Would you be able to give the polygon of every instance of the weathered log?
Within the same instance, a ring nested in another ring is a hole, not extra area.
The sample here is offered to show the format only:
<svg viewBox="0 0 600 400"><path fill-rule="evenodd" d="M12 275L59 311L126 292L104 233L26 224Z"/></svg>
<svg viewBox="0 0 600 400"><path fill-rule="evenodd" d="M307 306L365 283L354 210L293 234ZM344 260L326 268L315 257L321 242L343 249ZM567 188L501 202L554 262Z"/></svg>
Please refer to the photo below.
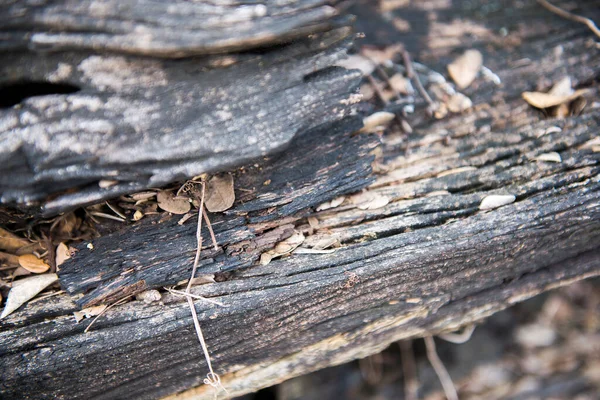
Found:
<svg viewBox="0 0 600 400"><path fill-rule="evenodd" d="M337 18L338 14L334 6L337 1L311 0L296 0L286 1L268 0L259 2L251 1L213 1L205 0L192 2L181 0L162 2L143 0L112 1L87 0L83 1L55 0L40 2L26 1L4 1L0 2L1 51L17 51L26 50L47 51L82 50L115 52L164 57L177 57L238 51L290 41L310 34L329 30L348 23L347 19Z"/></svg>
<svg viewBox="0 0 600 400"><path fill-rule="evenodd" d="M350 135L345 133L359 130L363 121L355 117L316 129L295 140L290 149L266 162L238 170L233 174L237 196L235 206L222 214L210 214L219 250L214 250L210 241L204 241L205 249L202 253L199 273L211 274L252 266L262 253L273 248L275 244L291 236L297 223L314 207L334 197L359 190L373 182L371 164L374 158L370 151L380 142L375 137L367 135ZM189 278L196 247L196 217L183 225L178 225L179 217L166 220L160 215L92 241L93 251L86 247L88 242L80 243L74 256L61 266L62 285L71 294L86 293L77 303L84 306L113 301L147 289L170 285ZM135 253L134 257L125 261L122 255ZM204 227L203 234L207 239L210 233Z"/></svg>
<svg viewBox="0 0 600 400"><path fill-rule="evenodd" d="M593 144L600 128L600 111L590 106L579 116L553 121L520 100L521 90L539 87L546 90L565 73L579 86L590 86L591 96L597 95L599 53L590 46L590 32L578 26L565 32L563 20L551 27L543 21L528 20L517 48L514 43L495 42L486 61L503 81L502 87L480 80L466 92L476 101L474 111L433 123L422 123L410 137L385 136L381 157L375 162L382 172L369 190L389 199L389 205L364 211L347 202L336 209L299 216L318 218L318 228L305 245L324 239L338 240L343 245L334 254L293 256L229 273L221 282L196 286L194 293L217 298L229 307L221 307L198 301L197 308L214 365L230 395L246 393L307 372L377 352L395 340L451 330L554 287L600 274L600 156ZM201 385L206 369L185 301L166 293L161 304L148 305L136 300L109 310L86 335L84 323L76 325L70 313L78 307L65 295L35 302L0 323L1 388L5 397L37 397L102 398L129 397L156 398L181 393L173 398L213 398L212 388ZM515 196L514 202L492 210L479 210L482 199L497 194ZM191 256L193 242L190 232L166 244L151 242L163 249L177 244ZM505 20L516 19L520 9L497 1ZM125 243L112 246L133 258L141 250ZM536 157L549 152L558 152L561 162L547 162ZM290 221L299 229L309 231L302 219ZM285 222L273 219L269 225L272 229Z"/></svg>
<svg viewBox="0 0 600 400"><path fill-rule="evenodd" d="M157 187L206 172L220 171L283 149L297 136L301 136L316 126L339 120L352 111L347 100L359 83L360 73L331 66L344 56L350 43L346 38L350 31L342 29L301 41L261 55L244 54L235 56L237 61L229 67L210 66L215 59L160 60L84 53L17 53L0 61L0 85L22 82L54 81L67 82L80 88L77 93L29 98L17 106L0 110L0 184L1 202L5 204L40 206L42 214L46 216L148 187ZM107 187L98 184L103 180L115 180L114 185Z"/></svg>

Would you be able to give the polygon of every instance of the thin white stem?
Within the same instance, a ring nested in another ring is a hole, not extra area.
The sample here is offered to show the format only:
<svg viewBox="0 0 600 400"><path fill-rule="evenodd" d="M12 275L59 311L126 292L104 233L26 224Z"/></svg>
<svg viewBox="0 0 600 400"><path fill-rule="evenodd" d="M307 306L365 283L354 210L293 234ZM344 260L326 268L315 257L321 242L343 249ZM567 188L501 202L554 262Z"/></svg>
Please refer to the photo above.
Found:
<svg viewBox="0 0 600 400"><path fill-rule="evenodd" d="M428 336L424 338L426 347L427 357L435 371L441 383L444 390L446 396L448 400L459 400L458 394L451 378L448 372L443 363L439 357L436 351L436 346L434 340L432 336Z"/></svg>

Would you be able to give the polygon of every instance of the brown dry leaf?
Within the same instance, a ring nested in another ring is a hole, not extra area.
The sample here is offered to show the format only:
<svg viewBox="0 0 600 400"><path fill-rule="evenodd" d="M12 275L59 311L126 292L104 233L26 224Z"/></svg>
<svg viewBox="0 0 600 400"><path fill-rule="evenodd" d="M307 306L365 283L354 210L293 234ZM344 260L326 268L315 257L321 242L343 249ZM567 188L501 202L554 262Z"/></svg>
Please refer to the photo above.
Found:
<svg viewBox="0 0 600 400"><path fill-rule="evenodd" d="M76 311L73 313L75 317L77 323L78 323L85 318L89 318L97 316L101 314L107 307L107 305L97 305L99 306L95 306L83 309L79 311Z"/></svg>
<svg viewBox="0 0 600 400"><path fill-rule="evenodd" d="M59 217L59 219L53 227L53 232L55 237L61 239L66 239L70 238L74 236L74 232L80 228L82 221L72 212Z"/></svg>
<svg viewBox="0 0 600 400"><path fill-rule="evenodd" d="M58 267L64 263L67 259L71 258L72 254L72 249L71 249L63 242L58 245L56 249L56 253L55 262L56 266Z"/></svg>
<svg viewBox="0 0 600 400"><path fill-rule="evenodd" d="M157 194L157 202L159 207L164 210L173 214L186 214L191 208L191 204L187 198L176 198L174 194L170 191L163 190Z"/></svg>
<svg viewBox="0 0 600 400"><path fill-rule="evenodd" d="M543 109L558 106L565 105L580 97L588 91L586 89L582 89L575 91L572 88L571 78L565 77L555 84L548 93L536 92L525 92L521 95L529 104L537 108ZM558 110L558 112L564 114L564 110Z"/></svg>
<svg viewBox="0 0 600 400"><path fill-rule="evenodd" d="M19 267L19 257L15 255L7 253L1 252L0 253L0 265L5 266Z"/></svg>
<svg viewBox="0 0 600 400"><path fill-rule="evenodd" d="M37 273L38 274L43 273L49 270L50 266L41 259L32 254L27 254L21 255L18 259L20 266L33 273Z"/></svg>
<svg viewBox="0 0 600 400"><path fill-rule="evenodd" d="M8 231L7 231L0 227L0 249L5 250L9 252L14 252L22 247L30 244L30 242L23 238L21 238Z"/></svg>
<svg viewBox="0 0 600 400"><path fill-rule="evenodd" d="M477 50L467 50L467 51L450 64L449 64L447 68L450 76L454 81L459 89L463 89L469 86L474 80L482 67L483 57L481 53Z"/></svg>
<svg viewBox="0 0 600 400"><path fill-rule="evenodd" d="M20 266L15 270L14 270L12 274L11 275L11 279L13 279L13 280L17 277L22 276L26 276L31 275L31 272Z"/></svg>
<svg viewBox="0 0 600 400"><path fill-rule="evenodd" d="M58 276L55 274L44 274L42 275L38 275L26 278L13 282L12 287L9 293L4 310L0 316L0 319L3 319L39 293L47 287L58 280Z"/></svg>
<svg viewBox="0 0 600 400"><path fill-rule="evenodd" d="M289 254L293 251L303 243L305 239L304 235L300 232L294 230L294 234L288 238L278 243L273 249L268 251L261 254L260 261L260 265L265 265L269 264L272 259L278 257Z"/></svg>
<svg viewBox="0 0 600 400"><path fill-rule="evenodd" d="M215 175L207 182L205 206L208 211L213 212L222 212L231 208L235 200L234 185L233 177L229 174Z"/></svg>

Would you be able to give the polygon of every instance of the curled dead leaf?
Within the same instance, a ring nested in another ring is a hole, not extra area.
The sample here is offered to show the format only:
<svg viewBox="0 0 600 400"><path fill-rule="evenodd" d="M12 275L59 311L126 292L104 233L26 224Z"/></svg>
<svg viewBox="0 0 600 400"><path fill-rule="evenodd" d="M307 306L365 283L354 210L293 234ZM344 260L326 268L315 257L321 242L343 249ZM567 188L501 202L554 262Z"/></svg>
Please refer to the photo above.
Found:
<svg viewBox="0 0 600 400"><path fill-rule="evenodd" d="M191 210L191 204L187 198L178 198L170 191L163 190L157 194L157 202L159 207L164 210L173 214L184 214Z"/></svg>
<svg viewBox="0 0 600 400"><path fill-rule="evenodd" d="M260 261L260 265L266 265L270 263L272 259L278 257L283 256L289 254L293 251L303 243L305 239L304 235L300 232L294 230L294 233L288 238L278 243L273 249L268 251L261 254Z"/></svg>
<svg viewBox="0 0 600 400"><path fill-rule="evenodd" d="M106 310L107 306L108 305L97 305L99 306L95 306L83 309L79 311L76 311L72 314L74 314L77 324L78 323L85 318L89 318L94 317L99 315Z"/></svg>
<svg viewBox="0 0 600 400"><path fill-rule="evenodd" d="M134 214L133 215L133 221L138 221L142 219L144 215L144 213L140 210L136 210Z"/></svg>
<svg viewBox="0 0 600 400"><path fill-rule="evenodd" d="M63 264L66 260L71 258L75 253L76 249L66 245L65 243L61 243L57 246L56 251L56 255L55 260L57 268L58 267Z"/></svg>
<svg viewBox="0 0 600 400"><path fill-rule="evenodd" d="M50 266L41 259L32 254L27 254L19 256L18 260L20 266L24 268L30 272L40 274L38 273L43 273L49 270Z"/></svg>
<svg viewBox="0 0 600 400"><path fill-rule="evenodd" d="M55 274L44 274L42 275L38 275L26 278L13 282L12 287L9 293L4 310L0 316L0 320L4 318L20 307L50 285L58 280L58 276Z"/></svg>
<svg viewBox="0 0 600 400"><path fill-rule="evenodd" d="M0 253L0 265L2 266L17 267L20 265L19 262L19 257L15 255L7 253L1 252Z"/></svg>
<svg viewBox="0 0 600 400"><path fill-rule="evenodd" d="M22 247L30 244L30 242L23 238L21 238L10 232L0 227L0 249L5 250L9 252L14 252L18 250L18 249Z"/></svg>
<svg viewBox="0 0 600 400"><path fill-rule="evenodd" d="M463 89L469 86L474 80L482 67L483 61L483 55L477 50L468 50L446 67L447 68L450 76L456 84L459 89Z"/></svg>
<svg viewBox="0 0 600 400"><path fill-rule="evenodd" d="M509 204L513 203L517 198L513 195L491 195L485 197L481 202L479 208L481 210L488 210L493 209Z"/></svg>
<svg viewBox="0 0 600 400"><path fill-rule="evenodd" d="M211 212L222 212L231 208L235 200L234 185L233 177L229 174L215 175L207 182L205 205L207 210Z"/></svg>
<svg viewBox="0 0 600 400"><path fill-rule="evenodd" d="M533 92L525 92L521 95L525 101L531 105L537 108L543 109L560 105L564 103L568 103L580 97L588 91L584 89L580 89L567 96L557 96L549 93Z"/></svg>
<svg viewBox="0 0 600 400"><path fill-rule="evenodd" d="M572 83L570 77L566 77L554 84L554 85L547 93L537 92L525 92L521 95L529 104L537 108L543 109L557 106L566 105L584 95L588 91L585 89L580 89L576 91L572 89ZM558 110L559 114L564 114L566 112Z"/></svg>

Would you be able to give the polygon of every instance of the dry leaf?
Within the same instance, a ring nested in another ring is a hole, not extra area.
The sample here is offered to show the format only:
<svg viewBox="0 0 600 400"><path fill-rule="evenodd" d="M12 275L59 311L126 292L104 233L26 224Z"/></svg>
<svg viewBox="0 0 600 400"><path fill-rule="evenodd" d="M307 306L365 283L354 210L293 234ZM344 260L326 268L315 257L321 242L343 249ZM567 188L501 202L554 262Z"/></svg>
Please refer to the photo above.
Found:
<svg viewBox="0 0 600 400"><path fill-rule="evenodd" d="M30 244L30 242L23 238L21 238L8 231L7 231L0 227L0 249L5 250L9 252L14 252L22 247Z"/></svg>
<svg viewBox="0 0 600 400"><path fill-rule="evenodd" d="M548 93L536 92L525 92L521 95L529 104L537 108L543 109L567 104L580 97L588 91L586 89L582 89L575 91L572 88L571 78L565 77L555 84ZM557 112L564 114L564 110ZM568 106L567 108L567 114L568 112Z"/></svg>
<svg viewBox="0 0 600 400"><path fill-rule="evenodd" d="M187 213L178 221L178 225L182 226L185 222L194 216L194 213L190 212L188 213Z"/></svg>
<svg viewBox="0 0 600 400"><path fill-rule="evenodd" d="M580 89L568 96L557 96L546 93L536 92L524 92L522 96L529 104L537 108L547 108L570 102L581 96L587 92L585 89Z"/></svg>
<svg viewBox="0 0 600 400"><path fill-rule="evenodd" d="M140 210L136 210L134 214L133 215L133 221L138 221L142 219L144 215L144 213Z"/></svg>
<svg viewBox="0 0 600 400"><path fill-rule="evenodd" d="M58 276L55 274L43 274L22 279L14 282L8 296L5 307L0 317L2 319L9 315L29 300L31 299L47 287L58 280Z"/></svg>
<svg viewBox="0 0 600 400"><path fill-rule="evenodd" d="M276 245L274 249L268 251L261 254L260 261L260 265L265 265L269 264L272 259L278 257L289 254L293 251L304 242L305 238L301 232L295 231L293 235L288 238L280 242Z"/></svg>
<svg viewBox="0 0 600 400"><path fill-rule="evenodd" d="M396 44L388 46L383 49L379 49L372 47L363 46L361 49L361 54L373 61L379 64L383 64L384 65L388 64L396 58L396 56L402 52L404 48L402 44Z"/></svg>
<svg viewBox="0 0 600 400"><path fill-rule="evenodd" d="M77 323L78 323L85 318L89 318L97 316L101 314L107 307L107 305L97 305L99 306L95 306L83 309L79 311L76 311L73 313L75 317Z"/></svg>
<svg viewBox="0 0 600 400"><path fill-rule="evenodd" d="M136 299L142 301L147 304L154 302L161 301L162 297L159 291L154 289L153 290L149 290L139 293L136 295Z"/></svg>
<svg viewBox="0 0 600 400"><path fill-rule="evenodd" d="M41 259L32 254L27 254L19 256L18 260L20 266L33 273L37 273L38 274L43 273L49 270L50 266Z"/></svg>
<svg viewBox="0 0 600 400"><path fill-rule="evenodd" d="M363 119L363 123L364 127L358 132L364 133L365 132L372 132L375 128L380 127L385 127L395 118L395 114L389 112L381 111L382 112L377 112Z"/></svg>
<svg viewBox="0 0 600 400"><path fill-rule="evenodd" d="M396 91L402 94L409 95L414 94L414 89L409 79L398 73L392 76L389 80L389 85Z"/></svg>
<svg viewBox="0 0 600 400"><path fill-rule="evenodd" d="M72 254L72 250L64 243L60 243L56 248L56 252L55 263L57 267L63 264L67 259L71 258Z"/></svg>
<svg viewBox="0 0 600 400"><path fill-rule="evenodd" d="M208 211L213 212L222 212L232 207L235 200L234 185L233 177L229 174L220 175L214 176L207 182L205 206Z"/></svg>
<svg viewBox="0 0 600 400"><path fill-rule="evenodd" d="M461 93L457 93L452 95L448 101L445 101L449 111L455 113L459 113L467 110L473 106L473 104L470 98Z"/></svg>
<svg viewBox="0 0 600 400"><path fill-rule="evenodd" d="M156 196L157 193L153 191L148 191L144 192L140 192L132 194L130 196L133 200L140 201L148 200L149 199L155 196Z"/></svg>
<svg viewBox="0 0 600 400"><path fill-rule="evenodd" d="M513 203L517 198L513 195L491 195L485 197L480 204L479 209L482 210L488 210L500 207L509 204Z"/></svg>
<svg viewBox="0 0 600 400"><path fill-rule="evenodd" d="M316 211L321 211L337 207L343 203L345 199L345 197L344 196L340 196L328 202L323 203L316 208Z"/></svg>
<svg viewBox="0 0 600 400"><path fill-rule="evenodd" d="M459 89L464 89L470 85L476 77L482 67L483 57L481 53L477 50L468 50L450 64L447 68L450 76L454 81Z"/></svg>
<svg viewBox="0 0 600 400"><path fill-rule="evenodd" d="M562 159L559 153L555 152L549 152L551 153L546 153L538 155L535 159L535 160L542 161L560 163L562 162Z"/></svg>
<svg viewBox="0 0 600 400"><path fill-rule="evenodd" d="M1 252L0 253L0 265L4 266L8 266L17 267L20 265L19 262L19 257L15 255L7 253Z"/></svg>
<svg viewBox="0 0 600 400"><path fill-rule="evenodd" d="M54 225L52 230L55 238L63 239L65 240L70 238L74 236L75 231L81 227L82 220L77 217L73 212L64 215L60 217L55 226Z"/></svg>
<svg viewBox="0 0 600 400"><path fill-rule="evenodd" d="M350 198L351 202L358 208L362 210L371 210L381 208L385 206L389 203L389 198L378 193L374 192L362 192Z"/></svg>
<svg viewBox="0 0 600 400"><path fill-rule="evenodd" d="M356 54L352 54L354 55L350 55L345 59L337 61L335 65L348 69L357 69L361 71L365 75L370 75L374 70L376 66L375 63L366 57Z"/></svg>
<svg viewBox="0 0 600 400"><path fill-rule="evenodd" d="M187 198L176 198L171 191L162 191L157 194L157 198L158 206L162 209L173 214L184 214L191 210L191 204Z"/></svg>
<svg viewBox="0 0 600 400"><path fill-rule="evenodd" d="M14 270L11 276L11 277L13 280L17 277L22 276L26 276L31 275L31 272L20 266L15 270Z"/></svg>

